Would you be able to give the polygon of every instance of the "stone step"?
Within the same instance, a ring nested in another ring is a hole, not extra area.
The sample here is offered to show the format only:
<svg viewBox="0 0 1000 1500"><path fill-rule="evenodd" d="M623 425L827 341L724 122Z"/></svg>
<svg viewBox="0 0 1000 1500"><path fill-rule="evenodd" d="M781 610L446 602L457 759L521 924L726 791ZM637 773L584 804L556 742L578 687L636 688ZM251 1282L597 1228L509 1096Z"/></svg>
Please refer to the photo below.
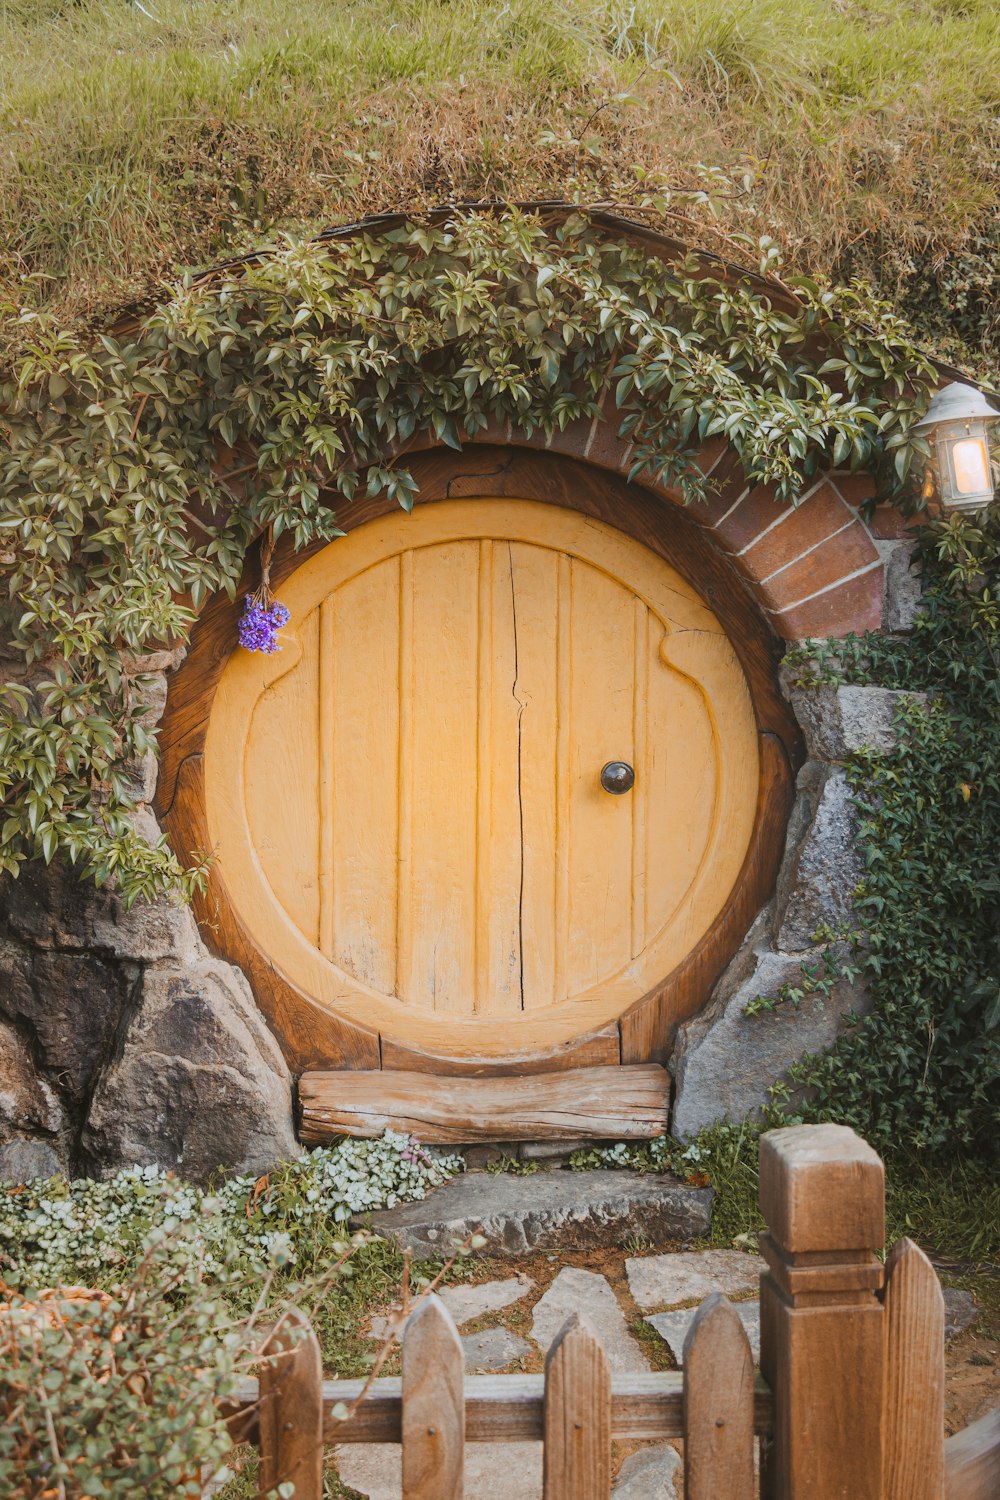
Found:
<svg viewBox="0 0 1000 1500"><path fill-rule="evenodd" d="M425 1200L351 1219L352 1227L368 1226L419 1256L445 1257L468 1236L480 1231L488 1241L484 1254L522 1255L549 1249L618 1247L630 1236L642 1236L657 1245L670 1241L686 1242L708 1233L714 1190L689 1186L672 1176L605 1169L577 1172L562 1170L525 1176L467 1172L433 1191Z"/></svg>

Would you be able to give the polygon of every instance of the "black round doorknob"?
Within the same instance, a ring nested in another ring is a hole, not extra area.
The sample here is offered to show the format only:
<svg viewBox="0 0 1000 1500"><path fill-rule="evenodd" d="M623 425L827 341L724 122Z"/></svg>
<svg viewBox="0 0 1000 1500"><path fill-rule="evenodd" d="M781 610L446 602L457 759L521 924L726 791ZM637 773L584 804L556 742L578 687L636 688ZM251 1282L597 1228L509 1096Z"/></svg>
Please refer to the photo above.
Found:
<svg viewBox="0 0 1000 1500"><path fill-rule="evenodd" d="M635 780L635 774L632 766L623 761L610 761L603 766L600 775L601 785L605 791L614 795L620 795L628 792L633 787Z"/></svg>

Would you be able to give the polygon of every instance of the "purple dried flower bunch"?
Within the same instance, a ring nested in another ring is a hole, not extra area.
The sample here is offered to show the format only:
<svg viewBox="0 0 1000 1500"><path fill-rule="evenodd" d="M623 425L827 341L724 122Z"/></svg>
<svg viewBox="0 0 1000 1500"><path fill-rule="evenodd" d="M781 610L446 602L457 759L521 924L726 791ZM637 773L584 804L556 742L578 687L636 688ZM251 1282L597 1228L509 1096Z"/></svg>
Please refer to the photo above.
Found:
<svg viewBox="0 0 1000 1500"><path fill-rule="evenodd" d="M243 614L239 622L238 631L239 644L246 650L266 654L273 654L281 650L277 632L288 623L290 616L289 609L262 590L246 597Z"/></svg>

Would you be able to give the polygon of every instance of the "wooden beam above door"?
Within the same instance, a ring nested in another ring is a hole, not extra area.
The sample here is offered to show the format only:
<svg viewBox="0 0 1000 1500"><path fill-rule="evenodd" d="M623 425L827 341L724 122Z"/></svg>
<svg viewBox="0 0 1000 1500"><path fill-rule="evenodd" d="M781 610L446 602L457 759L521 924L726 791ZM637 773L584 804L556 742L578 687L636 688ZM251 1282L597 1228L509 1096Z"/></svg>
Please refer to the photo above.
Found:
<svg viewBox="0 0 1000 1500"><path fill-rule="evenodd" d="M650 1139L666 1133L670 1092L670 1076L660 1064L627 1066L601 1066L516 1077L447 1077L412 1071L319 1071L303 1073L300 1081L301 1139L308 1144L320 1144L340 1135L377 1137L387 1129L413 1134L423 1143L446 1144L529 1140Z"/></svg>

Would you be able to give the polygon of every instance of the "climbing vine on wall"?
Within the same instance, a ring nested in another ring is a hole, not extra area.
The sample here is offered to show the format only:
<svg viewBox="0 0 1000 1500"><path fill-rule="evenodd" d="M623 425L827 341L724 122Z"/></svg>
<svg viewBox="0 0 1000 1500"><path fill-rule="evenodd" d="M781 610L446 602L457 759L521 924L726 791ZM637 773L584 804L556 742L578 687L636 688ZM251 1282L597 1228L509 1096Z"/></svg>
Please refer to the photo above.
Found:
<svg viewBox="0 0 1000 1500"><path fill-rule="evenodd" d="M499 417L528 434L602 414L601 393L611 392L611 419L633 444L633 477L656 476L693 505L711 488L694 461L703 440L721 434L733 444L750 482L772 484L777 503L792 504L812 475L831 465L874 470L885 496L906 497L924 472L925 446L911 428L926 407L929 366L888 312L856 290L796 280L794 301L778 283L692 256L668 264L592 225L581 210L548 225L534 215L509 211L418 223L286 247L176 286L171 298L126 333L82 342L26 314L20 353L4 379L0 412L0 559L6 578L8 680L0 690L0 869L15 873L24 859L66 857L99 883L115 877L127 901L203 879L200 868L183 871L165 844L153 847L134 829L128 765L153 742L126 672L127 658L185 638L200 604L215 590L237 591L247 547L263 528L291 535L297 548L338 535L335 502L382 491L408 509L416 496L405 450L429 438L456 447Z"/></svg>
<svg viewBox="0 0 1000 1500"><path fill-rule="evenodd" d="M812 982L822 993L847 969L861 970L872 995L872 1011L828 1052L792 1068L791 1083L808 1090L808 1116L848 1123L886 1147L904 1140L935 1150L961 1143L1000 1150L1000 515L995 507L978 525L958 517L923 528L917 553L925 587L924 610L909 641L875 635L801 647L794 655L802 681L871 683L930 696L902 702L896 750L852 756L848 771L859 818L858 836L865 867L847 943L816 965Z"/></svg>

